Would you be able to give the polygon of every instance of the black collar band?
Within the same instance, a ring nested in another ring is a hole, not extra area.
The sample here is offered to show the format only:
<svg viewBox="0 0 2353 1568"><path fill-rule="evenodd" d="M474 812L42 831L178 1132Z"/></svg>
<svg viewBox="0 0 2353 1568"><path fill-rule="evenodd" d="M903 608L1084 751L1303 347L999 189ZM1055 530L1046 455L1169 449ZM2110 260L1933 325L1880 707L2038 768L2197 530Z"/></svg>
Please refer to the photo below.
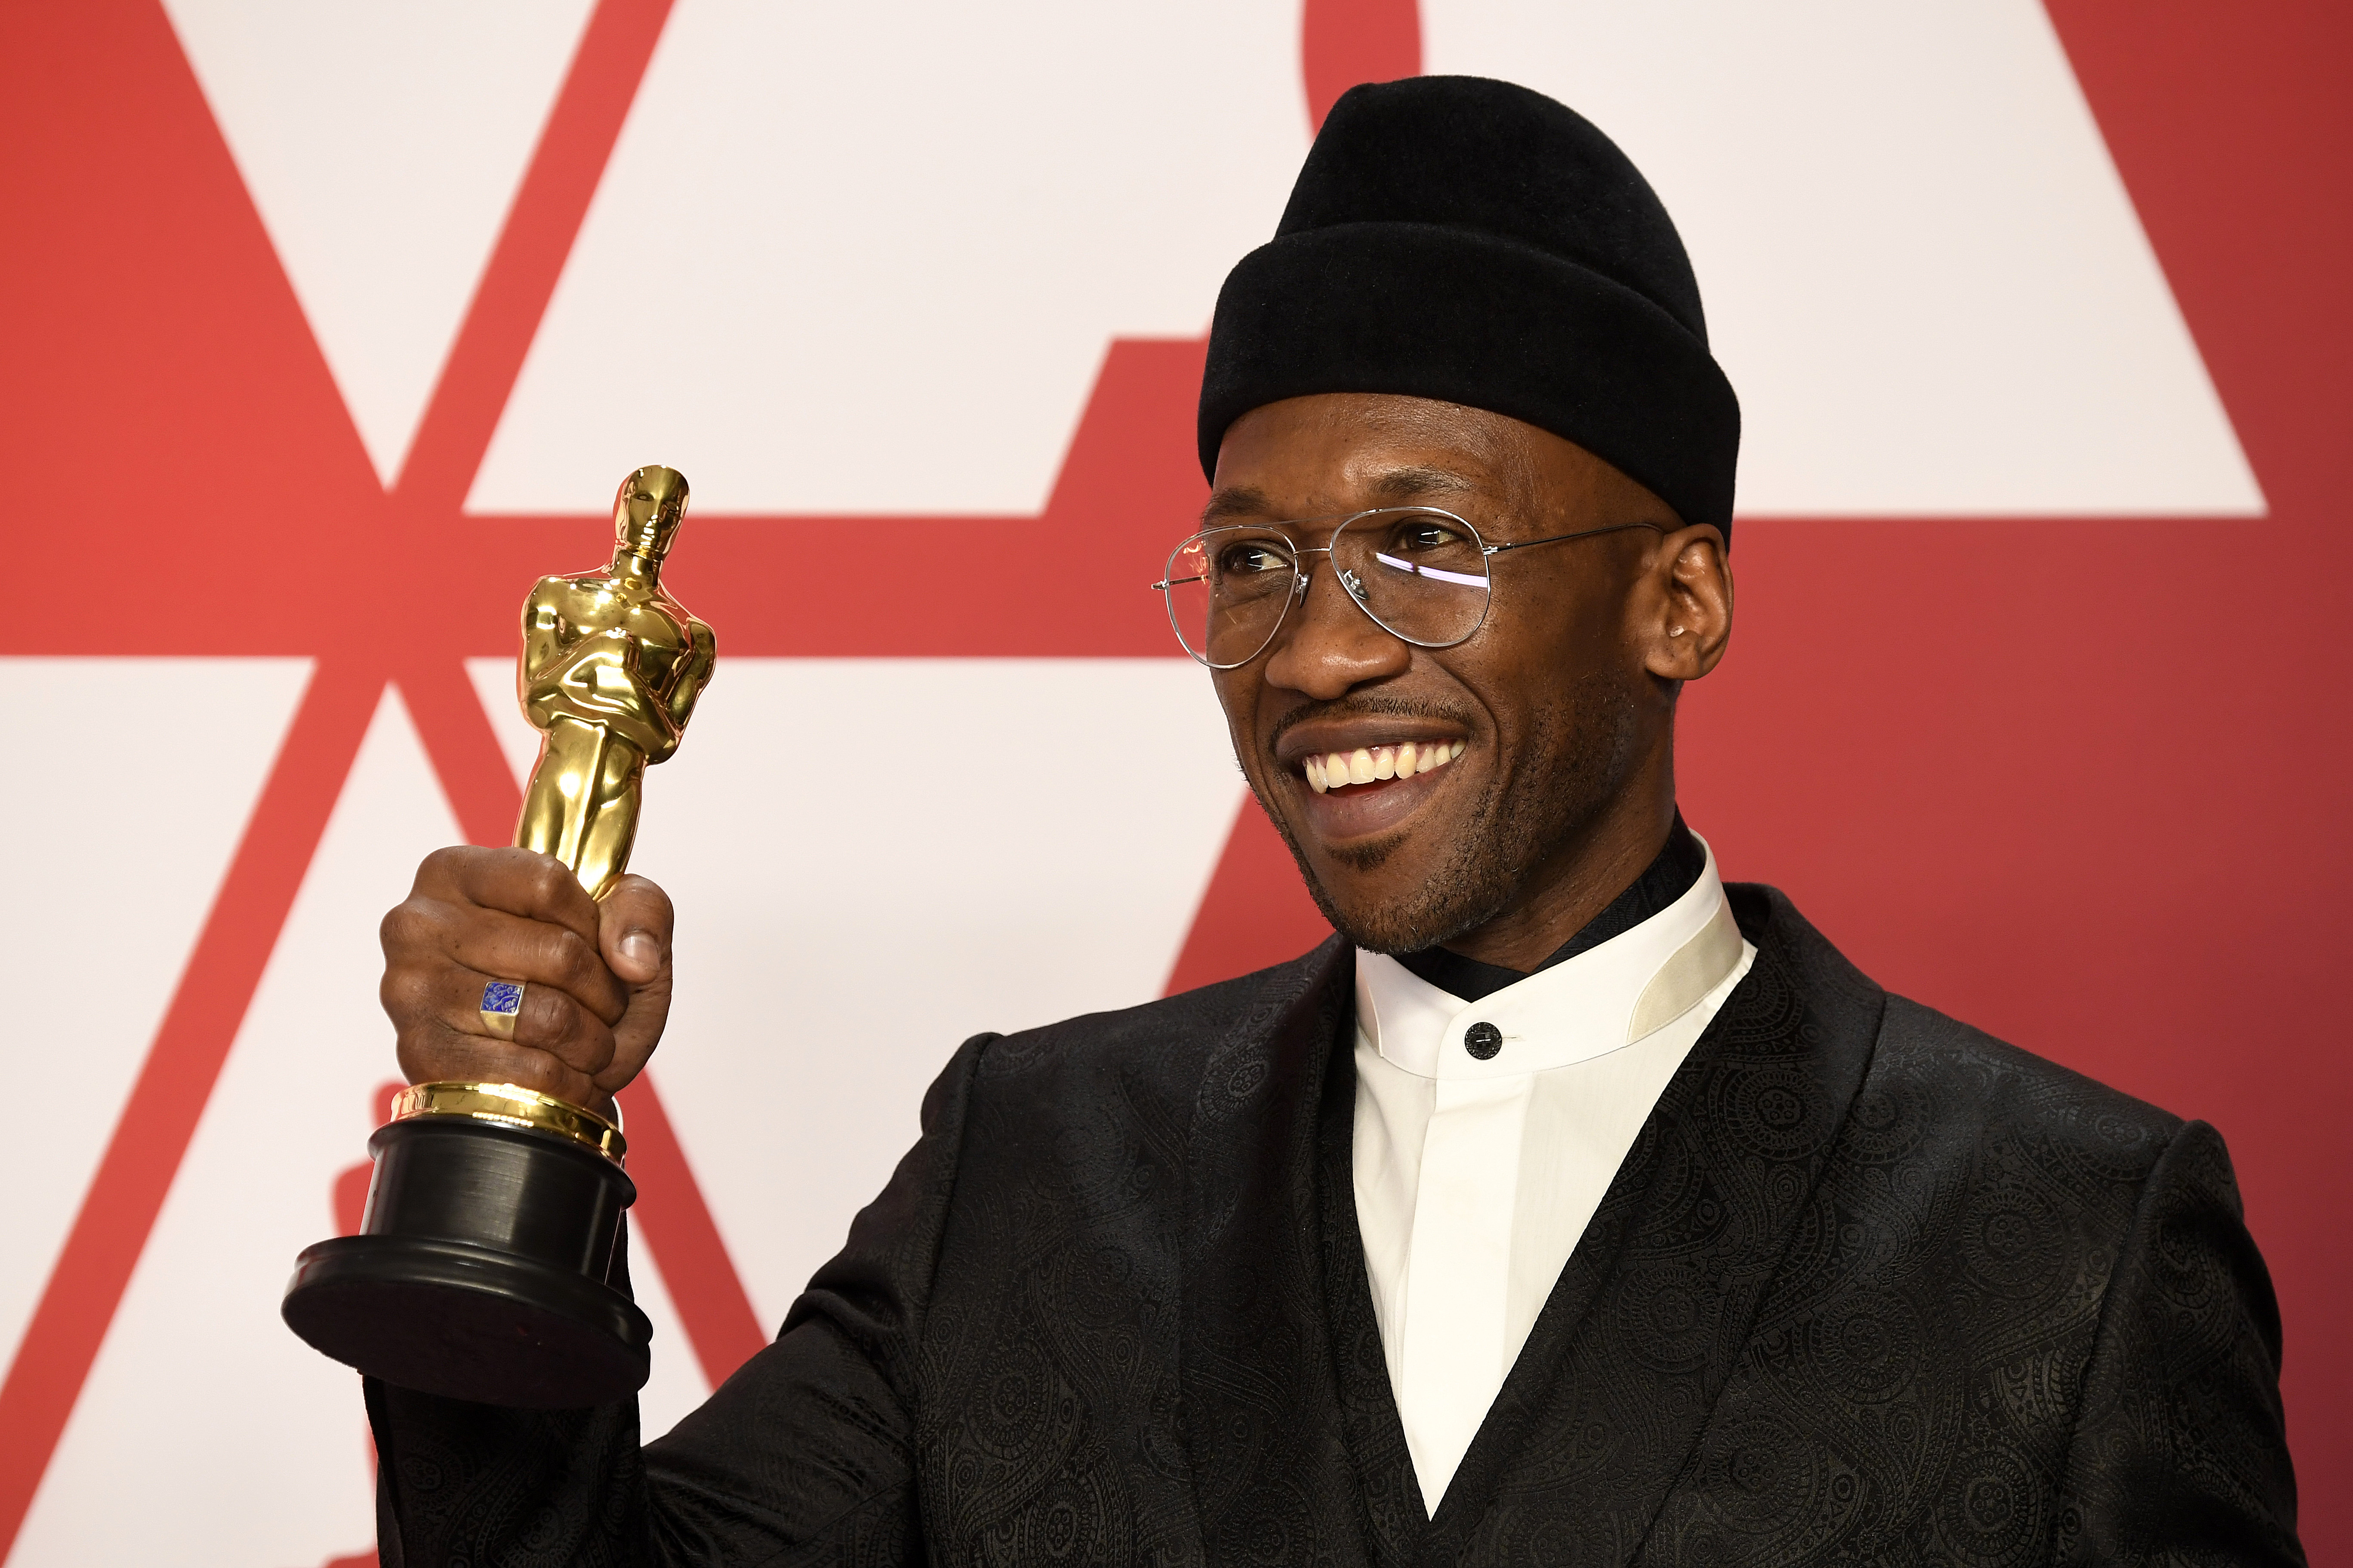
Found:
<svg viewBox="0 0 2353 1568"><path fill-rule="evenodd" d="M1641 875L1577 933L1536 967L1541 971L1566 961L1625 932L1667 909L1694 885L1705 868L1705 849L1685 826L1678 810L1663 847ZM1523 972L1462 956L1440 946L1397 956L1398 962L1423 981L1465 1001L1475 1002L1527 977Z"/></svg>

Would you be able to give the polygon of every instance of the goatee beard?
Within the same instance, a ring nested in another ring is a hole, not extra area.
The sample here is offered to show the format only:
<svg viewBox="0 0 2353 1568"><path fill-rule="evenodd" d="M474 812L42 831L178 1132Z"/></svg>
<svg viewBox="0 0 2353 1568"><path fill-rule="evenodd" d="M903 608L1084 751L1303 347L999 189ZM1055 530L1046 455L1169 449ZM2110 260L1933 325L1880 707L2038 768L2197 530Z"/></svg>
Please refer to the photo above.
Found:
<svg viewBox="0 0 2353 1568"><path fill-rule="evenodd" d="M1537 869L1599 816L1631 773L1637 727L1633 695L1598 673L1580 681L1560 707L1539 712L1522 749L1517 776L1542 783L1541 788L1514 784L1499 766L1487 767L1477 796L1465 807L1439 868L1406 893L1369 906L1344 906L1324 887L1283 815L1268 805L1268 814L1289 847L1313 900L1333 927L1359 948L1388 954L1413 952L1445 944L1492 921L1516 903ZM1407 830L1354 848L1324 851L1328 859L1358 874L1378 870L1405 847Z"/></svg>

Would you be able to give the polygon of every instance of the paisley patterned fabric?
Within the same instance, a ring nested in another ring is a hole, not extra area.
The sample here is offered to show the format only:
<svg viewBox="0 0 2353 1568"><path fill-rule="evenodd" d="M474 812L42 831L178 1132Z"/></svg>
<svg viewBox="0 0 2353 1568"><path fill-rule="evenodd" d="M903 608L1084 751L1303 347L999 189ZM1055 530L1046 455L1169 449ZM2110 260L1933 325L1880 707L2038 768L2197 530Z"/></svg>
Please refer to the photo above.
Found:
<svg viewBox="0 0 2353 1568"><path fill-rule="evenodd" d="M1336 941L1294 963L1145 1007L965 1043L925 1100L923 1138L764 1351L667 1437L640 1450L633 1404L558 1414L503 1412L370 1384L386 1564L971 1563L1520 1564L2301 1563L2277 1386L2278 1315L2217 1137L1879 990L1767 889L1733 887L1734 910L1759 958L1666 1090L1571 1259L1434 1519L1425 1511L1388 1387L1348 1182L1350 951Z"/></svg>

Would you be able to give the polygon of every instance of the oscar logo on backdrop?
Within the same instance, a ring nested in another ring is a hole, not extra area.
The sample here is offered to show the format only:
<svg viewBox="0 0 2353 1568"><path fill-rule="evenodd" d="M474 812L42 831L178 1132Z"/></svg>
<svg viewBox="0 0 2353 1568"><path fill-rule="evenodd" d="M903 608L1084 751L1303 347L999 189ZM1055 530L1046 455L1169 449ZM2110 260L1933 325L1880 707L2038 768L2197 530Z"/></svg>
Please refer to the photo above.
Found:
<svg viewBox="0 0 2353 1568"><path fill-rule="evenodd" d="M650 1323L624 1292L607 1283L622 1214L637 1195L625 1169L626 1142L615 1119L509 1082L436 1081L412 1085L396 1096L391 1120L369 1141L375 1163L358 1229L303 1250L281 1306L286 1323L310 1344L337 1360L401 1386L490 1404L554 1408L603 1402L636 1391L649 1377ZM517 696L543 743L526 790L514 842L568 866L592 897L602 897L624 874L638 821L645 769L671 756L714 666L714 636L660 585L659 572L687 506L688 484L675 469L648 466L629 474L615 499L615 552L606 569L540 580L524 605ZM526 986L492 977L480 1001L484 1033L512 1040Z"/></svg>

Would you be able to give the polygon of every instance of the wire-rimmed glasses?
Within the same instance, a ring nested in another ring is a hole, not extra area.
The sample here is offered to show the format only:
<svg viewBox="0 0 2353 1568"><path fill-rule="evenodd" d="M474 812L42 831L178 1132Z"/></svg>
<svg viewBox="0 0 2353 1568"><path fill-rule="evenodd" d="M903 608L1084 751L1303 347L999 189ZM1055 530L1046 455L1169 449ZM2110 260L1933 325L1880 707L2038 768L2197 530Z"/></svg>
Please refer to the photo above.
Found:
<svg viewBox="0 0 2353 1568"><path fill-rule="evenodd" d="M1472 637L1483 624L1492 597L1489 559L1504 552L1639 528L1665 531L1656 523L1622 523L1537 539L1487 543L1469 521L1439 508L1404 507L1363 510L1339 520L1324 547L1300 547L1290 535L1306 521L1235 524L1208 529L1183 541L1171 553L1163 580L1152 585L1166 597L1172 626L1187 654L1211 669L1233 669L1251 661L1271 643L1292 605L1303 600L1310 583L1309 556L1327 554L1343 591L1377 625L1409 644L1426 648L1451 647Z"/></svg>

